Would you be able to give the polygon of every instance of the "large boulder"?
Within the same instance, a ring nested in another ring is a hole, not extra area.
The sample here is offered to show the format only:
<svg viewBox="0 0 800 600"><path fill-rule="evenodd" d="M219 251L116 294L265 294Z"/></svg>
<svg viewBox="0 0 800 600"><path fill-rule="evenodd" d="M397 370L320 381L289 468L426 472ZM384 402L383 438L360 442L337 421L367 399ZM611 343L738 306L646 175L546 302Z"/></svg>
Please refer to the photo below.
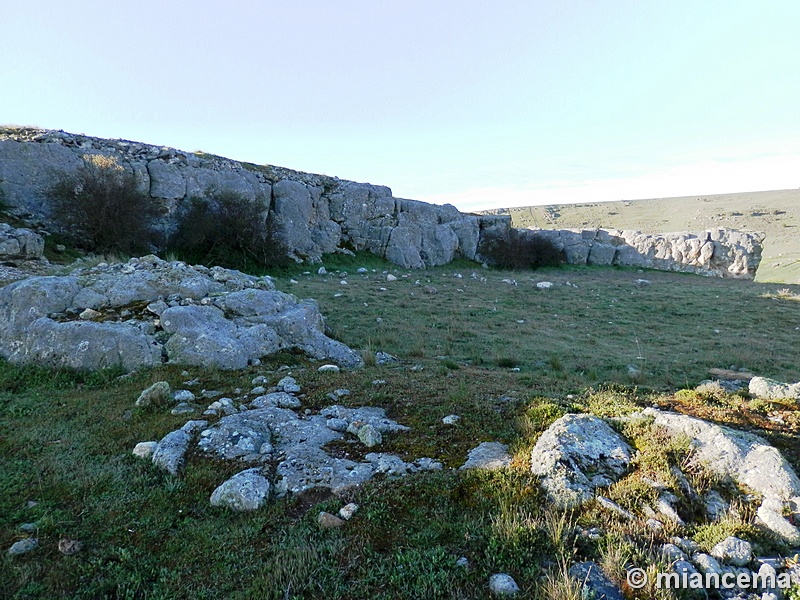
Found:
<svg viewBox="0 0 800 600"><path fill-rule="evenodd" d="M102 265L89 269L78 269L67 277L34 277L0 288L0 355L14 363L31 363L89 369L117 366L132 369L166 362L224 369L240 369L262 357L283 349L301 349L314 358L337 363L344 367L355 367L364 363L358 353L324 335L324 322L316 304L274 290L272 281L217 267L190 266L180 262L166 262L152 255L117 265ZM89 308L90 320L81 320L79 315Z"/></svg>
<svg viewBox="0 0 800 600"><path fill-rule="evenodd" d="M596 416L585 414L568 414L555 421L541 436L531 452L531 472L541 477L541 483L553 504L559 508L573 508L594 497L595 488L611 485L625 473L631 461L631 449L627 442L604 421Z"/></svg>
<svg viewBox="0 0 800 600"><path fill-rule="evenodd" d="M0 223L0 260L11 259L24 259L29 260L42 258L44 251L44 238L38 234L26 228L14 228L5 223Z"/></svg>
<svg viewBox="0 0 800 600"><path fill-rule="evenodd" d="M760 494L764 498L757 514L763 524L791 544L800 545L800 531L785 516L785 511L800 515L800 480L792 467L777 450L762 438L754 434L711 423L685 415L648 408L643 411L644 416L652 418L654 424L676 434L687 436L694 446L696 460L712 472Z"/></svg>

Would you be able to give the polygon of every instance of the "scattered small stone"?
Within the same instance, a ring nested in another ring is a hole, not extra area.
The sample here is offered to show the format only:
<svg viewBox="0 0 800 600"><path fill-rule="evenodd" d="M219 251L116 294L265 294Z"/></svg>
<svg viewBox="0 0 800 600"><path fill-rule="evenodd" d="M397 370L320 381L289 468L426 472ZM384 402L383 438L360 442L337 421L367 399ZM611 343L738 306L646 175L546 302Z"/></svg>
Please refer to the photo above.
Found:
<svg viewBox="0 0 800 600"><path fill-rule="evenodd" d="M349 424L345 419L337 418L331 418L326 420L326 426L330 429L334 431L341 432L346 432L348 428Z"/></svg>
<svg viewBox="0 0 800 600"><path fill-rule="evenodd" d="M445 416L442 420L442 423L445 425L452 426L456 424L461 418L460 416L453 414Z"/></svg>
<svg viewBox="0 0 800 600"><path fill-rule="evenodd" d="M536 283L536 287L539 289L550 289L553 285L553 283L548 281L544 281Z"/></svg>
<svg viewBox="0 0 800 600"><path fill-rule="evenodd" d="M66 537L59 540L58 545L58 550L66 556L70 556L75 554L82 550L83 544L81 541L75 540Z"/></svg>
<svg viewBox="0 0 800 600"><path fill-rule="evenodd" d="M292 377L287 376L283 378L277 383L277 387L279 391L290 393L296 393L301 391L301 387L297 384L296 380Z"/></svg>
<svg viewBox="0 0 800 600"><path fill-rule="evenodd" d="M509 466L511 462L511 458L507 451L507 446L498 442L483 442L469 452L467 460L460 468L465 470L475 468L493 470L503 468Z"/></svg>
<svg viewBox="0 0 800 600"><path fill-rule="evenodd" d="M520 589L514 579L510 575L503 573L492 575L489 580L489 588L491 593L497 596L513 596L519 593Z"/></svg>
<svg viewBox="0 0 800 600"><path fill-rule="evenodd" d="M29 552L35 549L38 545L38 539L30 537L16 542L8 549L7 554L10 556L18 556Z"/></svg>
<svg viewBox="0 0 800 600"><path fill-rule="evenodd" d="M318 372L331 372L336 373L340 372L340 368L336 365L332 364L321 365L318 369L317 368Z"/></svg>
<svg viewBox="0 0 800 600"><path fill-rule="evenodd" d="M341 280L340 283L342 285L348 285L348 282L345 280Z"/></svg>
<svg viewBox="0 0 800 600"><path fill-rule="evenodd" d="M265 375L262 375L255 377L251 382L252 385L257 386L261 386L267 383L268 379Z"/></svg>
<svg viewBox="0 0 800 600"><path fill-rule="evenodd" d="M291 284L296 284L300 283L298 281L294 279L290 279L289 282Z"/></svg>
<svg viewBox="0 0 800 600"><path fill-rule="evenodd" d="M321 511L318 516L318 523L322 529L338 528L343 527L346 521L339 517L330 513L323 511Z"/></svg>
<svg viewBox="0 0 800 600"><path fill-rule="evenodd" d="M633 284L637 287L646 287L650 285L651 285L651 281L646 279L643 279L639 278L641 279L636 279Z"/></svg>
<svg viewBox="0 0 800 600"><path fill-rule="evenodd" d="M178 390L173 393L173 400L177 402L183 402L190 403L195 401L196 397L191 391L187 390Z"/></svg>
<svg viewBox="0 0 800 600"><path fill-rule="evenodd" d="M661 551L662 555L669 561L673 563L677 561L685 561L689 559L684 552L676 545L671 543L667 543L662 546Z"/></svg>
<svg viewBox="0 0 800 600"><path fill-rule="evenodd" d="M172 398L170 387L168 383L164 381L160 381L153 384L142 392L137 399L135 403L136 407L146 407L168 403Z"/></svg>
<svg viewBox="0 0 800 600"><path fill-rule="evenodd" d="M101 312L94 310L90 308L87 308L81 312L79 316L80 320L94 320L102 316Z"/></svg>
<svg viewBox="0 0 800 600"><path fill-rule="evenodd" d="M35 533L38 529L37 523L24 523L20 525L19 530L24 533L29 533L27 534Z"/></svg>
<svg viewBox="0 0 800 600"><path fill-rule="evenodd" d="M393 282L397 280L397 277L391 274L388 274L386 277L386 281L389 282Z"/></svg>
<svg viewBox="0 0 800 600"><path fill-rule="evenodd" d="M170 411L172 415L176 415L176 416L194 413L197 409L196 407L190 404L185 402L181 402Z"/></svg>
<svg viewBox="0 0 800 600"><path fill-rule="evenodd" d="M327 275L327 269L323 266L318 269L318 275Z"/></svg>
<svg viewBox="0 0 800 600"><path fill-rule="evenodd" d="M364 274L368 273L368 269L365 268L365 267L361 267L357 269L357 273L362 274Z"/></svg>
<svg viewBox="0 0 800 600"><path fill-rule="evenodd" d="M335 397L340 398L342 397L351 395L351 391L347 389L338 389L333 392L333 393Z"/></svg>
<svg viewBox="0 0 800 600"><path fill-rule="evenodd" d="M158 442L154 441L138 442L131 453L140 458L151 458L158 445Z"/></svg>
<svg viewBox="0 0 800 600"><path fill-rule="evenodd" d="M255 387L250 390L250 394L258 396L258 395L262 395L266 393L267 392L267 388L263 386L260 385Z"/></svg>
<svg viewBox="0 0 800 600"><path fill-rule="evenodd" d="M163 301L156 301L148 304L146 308L148 312L160 317L162 313L168 309L169 307L167 303Z"/></svg>
<svg viewBox="0 0 800 600"><path fill-rule="evenodd" d="M455 563L457 567L468 569L469 567L469 561L467 557L460 557Z"/></svg>
<svg viewBox="0 0 800 600"><path fill-rule="evenodd" d="M381 379L376 379L371 382L371 385L376 386L376 387L386 385L386 381Z"/></svg>
<svg viewBox="0 0 800 600"><path fill-rule="evenodd" d="M339 511L339 515L342 519L346 520L350 520L355 514L359 510L359 505L354 503L349 503L343 507Z"/></svg>
<svg viewBox="0 0 800 600"><path fill-rule="evenodd" d="M722 568L717 560L711 555L703 553L698 553L693 558L694 563L702 573L722 574Z"/></svg>
<svg viewBox="0 0 800 600"><path fill-rule="evenodd" d="M627 520L635 520L635 515L615 502L602 496L597 496L596 500L600 506L610 511Z"/></svg>
<svg viewBox="0 0 800 600"><path fill-rule="evenodd" d="M710 553L713 557L725 563L740 567L746 566L752 559L752 547L750 543L733 536L731 536L714 546Z"/></svg>
<svg viewBox="0 0 800 600"><path fill-rule="evenodd" d="M398 358L386 352L378 351L375 354L376 365L377 364L382 366L391 364L395 364L399 362Z"/></svg>
<svg viewBox="0 0 800 600"><path fill-rule="evenodd" d="M216 390L205 390L205 389L201 391L201 397L205 399L213 399L223 395L223 392Z"/></svg>

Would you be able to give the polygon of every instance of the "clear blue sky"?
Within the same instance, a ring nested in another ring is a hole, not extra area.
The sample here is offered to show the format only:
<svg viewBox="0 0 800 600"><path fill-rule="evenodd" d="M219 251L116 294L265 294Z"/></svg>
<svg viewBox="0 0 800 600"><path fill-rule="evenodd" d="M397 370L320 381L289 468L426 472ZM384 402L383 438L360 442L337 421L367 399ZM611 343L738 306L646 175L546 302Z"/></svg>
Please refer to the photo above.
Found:
<svg viewBox="0 0 800 600"><path fill-rule="evenodd" d="M454 204L463 209L568 201L587 201L800 187L800 1L679 0L593 1L348 0L290 1L3 1L0 11L0 123L39 126L104 137L119 137L388 185L397 196Z"/></svg>

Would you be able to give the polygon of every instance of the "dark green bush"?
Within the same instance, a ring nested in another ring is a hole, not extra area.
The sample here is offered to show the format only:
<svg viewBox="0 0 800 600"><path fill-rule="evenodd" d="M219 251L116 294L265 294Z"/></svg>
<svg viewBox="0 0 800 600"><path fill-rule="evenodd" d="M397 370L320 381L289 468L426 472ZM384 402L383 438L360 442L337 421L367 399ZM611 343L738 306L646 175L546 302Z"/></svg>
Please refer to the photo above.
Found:
<svg viewBox="0 0 800 600"><path fill-rule="evenodd" d="M506 233L483 236L478 252L489 264L503 268L516 269L534 269L547 266L557 266L566 261L564 253L555 246L552 242L545 238L531 233L526 230L509 229Z"/></svg>
<svg viewBox="0 0 800 600"><path fill-rule="evenodd" d="M288 253L283 245L277 241L267 223L267 206L259 199L250 199L235 191L208 189L204 198L189 198L179 209L177 215L177 226L169 241L168 248L182 259L191 262L217 265L244 270L267 267L283 266L289 262Z"/></svg>
<svg viewBox="0 0 800 600"><path fill-rule="evenodd" d="M159 202L140 190L134 175L123 167L114 157L103 155L86 155L83 164L74 175L62 175L49 192L53 215L70 241L82 249L95 252L117 252L127 254L135 254L151 251L158 241L154 227L156 217L162 212Z"/></svg>

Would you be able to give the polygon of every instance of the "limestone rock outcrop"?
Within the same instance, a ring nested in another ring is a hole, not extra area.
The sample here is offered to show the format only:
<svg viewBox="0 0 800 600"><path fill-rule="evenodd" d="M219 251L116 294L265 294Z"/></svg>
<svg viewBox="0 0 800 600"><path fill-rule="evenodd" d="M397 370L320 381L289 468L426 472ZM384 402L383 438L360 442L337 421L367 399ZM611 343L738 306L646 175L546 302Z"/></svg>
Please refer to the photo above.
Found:
<svg viewBox="0 0 800 600"><path fill-rule="evenodd" d="M13 259L22 259L26 260L41 259L44 252L44 238L38 234L26 228L14 228L5 223L0 223L0 260Z"/></svg>
<svg viewBox="0 0 800 600"><path fill-rule="evenodd" d="M178 261L168 262L151 255L114 265L102 264L92 268L77 269L67 277L33 277L0 288L0 355L14 363L30 363L86 369L94 369L120 365L128 370L155 365L163 362L223 369L239 369L281 349L299 348L313 358L334 362L344 367L355 367L364 363L358 353L324 335L324 322L315 302L276 291L271 280L217 267L191 266Z"/></svg>
<svg viewBox="0 0 800 600"><path fill-rule="evenodd" d="M648 408L643 411L644 416L653 418L654 425L664 428L673 433L688 436L696 450L696 458L703 466L719 476L729 479L761 495L763 500L757 514L763 524L792 545L800 545L800 530L785 517L787 513L800 515L800 479L779 451L762 438L754 434L736 430L684 415Z"/></svg>
<svg viewBox="0 0 800 600"><path fill-rule="evenodd" d="M564 255L568 264L615 265L694 273L702 275L743 279L753 279L761 259L763 234L718 228L698 233L679 232L675 233L649 234L628 230L549 230L537 229L523 230L531 238L542 237L552 242Z"/></svg>

